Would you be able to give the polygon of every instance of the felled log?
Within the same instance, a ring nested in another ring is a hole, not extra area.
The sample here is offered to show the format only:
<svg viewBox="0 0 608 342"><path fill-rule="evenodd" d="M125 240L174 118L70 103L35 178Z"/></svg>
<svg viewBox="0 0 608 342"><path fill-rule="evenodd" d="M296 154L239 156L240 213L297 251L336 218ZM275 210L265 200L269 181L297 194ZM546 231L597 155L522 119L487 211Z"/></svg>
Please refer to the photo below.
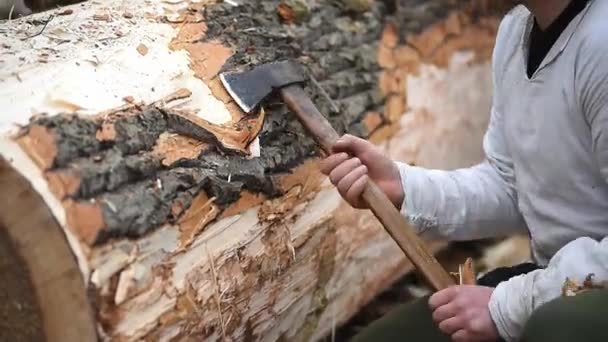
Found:
<svg viewBox="0 0 608 342"><path fill-rule="evenodd" d="M311 80L307 90L337 130L372 139L393 158L428 167L453 168L477 162L482 156L480 142L487 123L491 92L489 59L501 9L478 2L444 0L371 2L368 8L339 2L267 1L225 2L153 1L112 1L88 2L0 24L0 131L1 235L0 340L35 340L45 337L48 341L132 340L318 340L347 319L385 287L413 268L370 212L351 209L318 171L319 149L281 102L274 98L256 114L248 118L234 105L216 77L219 71L295 57L310 70ZM433 241L430 246L436 251L445 244Z"/></svg>

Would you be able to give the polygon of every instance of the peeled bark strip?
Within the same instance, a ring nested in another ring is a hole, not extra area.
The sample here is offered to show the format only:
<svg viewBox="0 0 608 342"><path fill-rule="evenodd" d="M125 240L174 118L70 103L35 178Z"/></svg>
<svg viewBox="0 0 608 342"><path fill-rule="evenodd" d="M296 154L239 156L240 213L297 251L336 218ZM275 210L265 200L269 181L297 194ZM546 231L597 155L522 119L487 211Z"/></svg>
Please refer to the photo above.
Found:
<svg viewBox="0 0 608 342"><path fill-rule="evenodd" d="M28 323L8 330L9 337L46 336L49 341L72 341L69 330L60 336L66 314L48 321L50 313L74 311L79 318L71 323L83 340L119 340L191 340L300 341L317 340L353 315L365 302L413 267L370 212L351 209L318 170L319 149L279 98L270 98L258 116L244 116L216 78L219 72L285 59L295 59L307 67L312 78L306 89L337 130L371 139L395 159L429 167L452 168L469 165L482 158L481 141L488 117L491 94L489 59L500 14L505 10L481 1L416 0L374 1L363 7L348 1L316 2L260 0L239 2L139 1L109 1L71 5L72 14L56 16L45 24L48 12L0 24L0 117L2 169L0 181L12 186L4 188L0 241L9 262L1 267L17 277L0 285L0 296L17 297ZM48 298L56 283L41 281L50 271L68 283L63 294L77 294L62 304ZM50 253L48 259L41 259L32 240L21 249L20 240L30 237L32 233ZM15 305L2 300L0 314L14 317ZM438 242L431 245L435 251L445 245ZM48 214L33 225L26 222Z"/></svg>

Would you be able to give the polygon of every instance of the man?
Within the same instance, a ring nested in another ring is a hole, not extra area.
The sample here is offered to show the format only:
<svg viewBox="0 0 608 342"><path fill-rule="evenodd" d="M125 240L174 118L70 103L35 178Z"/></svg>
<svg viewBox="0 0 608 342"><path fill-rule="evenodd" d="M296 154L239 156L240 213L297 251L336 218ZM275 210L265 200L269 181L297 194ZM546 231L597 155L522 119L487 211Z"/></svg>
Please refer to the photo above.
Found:
<svg viewBox="0 0 608 342"><path fill-rule="evenodd" d="M391 161L366 141L346 135L335 145L334 153L323 162L322 168L345 199L355 207L362 207L360 195L368 178L373 179L423 236L465 240L499 236L526 231L530 234L534 266L522 265L507 272L498 272L479 280L480 286L453 286L420 301L405 305L373 324L355 340L362 341L493 341L501 339L509 341L608 341L608 326L590 327L595 323L608 323L608 290L593 290L567 298L562 297L562 286L567 278L581 285L590 273L597 285L608 280L608 123L608 12L608 0L527 0L509 12L501 22L492 61L494 85L494 96L490 122L483 143L486 159L474 167L451 171L429 170Z"/></svg>

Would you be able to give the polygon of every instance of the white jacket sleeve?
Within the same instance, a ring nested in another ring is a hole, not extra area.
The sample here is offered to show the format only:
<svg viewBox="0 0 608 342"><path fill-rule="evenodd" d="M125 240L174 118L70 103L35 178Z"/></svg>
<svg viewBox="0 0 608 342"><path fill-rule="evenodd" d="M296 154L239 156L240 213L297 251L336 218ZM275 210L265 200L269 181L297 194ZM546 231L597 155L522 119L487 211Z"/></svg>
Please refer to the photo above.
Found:
<svg viewBox="0 0 608 342"><path fill-rule="evenodd" d="M608 282L608 236L599 242L584 236L567 244L551 259L547 268L514 278L497 286L490 301L490 309L492 316L501 335L506 341L515 341L521 334L525 324L536 308L560 296L562 287L567 278L581 286L588 275L593 274L595 282L601 284ZM608 58L608 46L603 42L604 36L596 34L584 40L579 52L579 57L575 66L576 72L575 89L578 94L579 104L585 114L590 130L593 152L596 156L599 170L608 184ZM605 228L608 235L608 227Z"/></svg>
<svg viewBox="0 0 608 342"><path fill-rule="evenodd" d="M561 249L551 260L546 269L537 270L527 274L515 277L498 285L492 295L489 306L492 317L501 336L507 341L517 341L521 334L526 323L536 308L562 295L562 287L567 278L579 285L583 284L587 276L593 274L594 282L601 283L608 280L608 237L599 242L587 237L583 237L571 242Z"/></svg>
<svg viewBox="0 0 608 342"><path fill-rule="evenodd" d="M499 98L494 95L489 125L483 141L485 161L473 167L450 171L424 169L397 162L405 195L401 211L414 225L420 234L426 238L440 238L452 240L466 240L507 235L517 231L524 232L526 227L517 205L517 200L514 186L515 178L511 157L505 140L503 118ZM499 27L497 42L493 55L492 66L493 72L494 94L500 93L496 79L500 79L501 66L497 64L497 56L502 58L501 31ZM506 24L502 21L501 28Z"/></svg>

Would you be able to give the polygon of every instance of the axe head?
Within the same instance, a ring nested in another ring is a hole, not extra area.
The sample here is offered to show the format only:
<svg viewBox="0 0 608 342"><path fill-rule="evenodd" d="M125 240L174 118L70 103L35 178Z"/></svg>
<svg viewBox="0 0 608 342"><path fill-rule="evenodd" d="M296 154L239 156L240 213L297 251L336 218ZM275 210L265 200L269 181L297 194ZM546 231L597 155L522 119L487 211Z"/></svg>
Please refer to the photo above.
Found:
<svg viewBox="0 0 608 342"><path fill-rule="evenodd" d="M256 108L276 90L289 85L307 82L307 75L303 67L299 63L290 60L285 61L265 64L257 66L250 70L241 72L225 72L220 74L221 81L227 91L234 100L245 113L249 114Z"/></svg>

